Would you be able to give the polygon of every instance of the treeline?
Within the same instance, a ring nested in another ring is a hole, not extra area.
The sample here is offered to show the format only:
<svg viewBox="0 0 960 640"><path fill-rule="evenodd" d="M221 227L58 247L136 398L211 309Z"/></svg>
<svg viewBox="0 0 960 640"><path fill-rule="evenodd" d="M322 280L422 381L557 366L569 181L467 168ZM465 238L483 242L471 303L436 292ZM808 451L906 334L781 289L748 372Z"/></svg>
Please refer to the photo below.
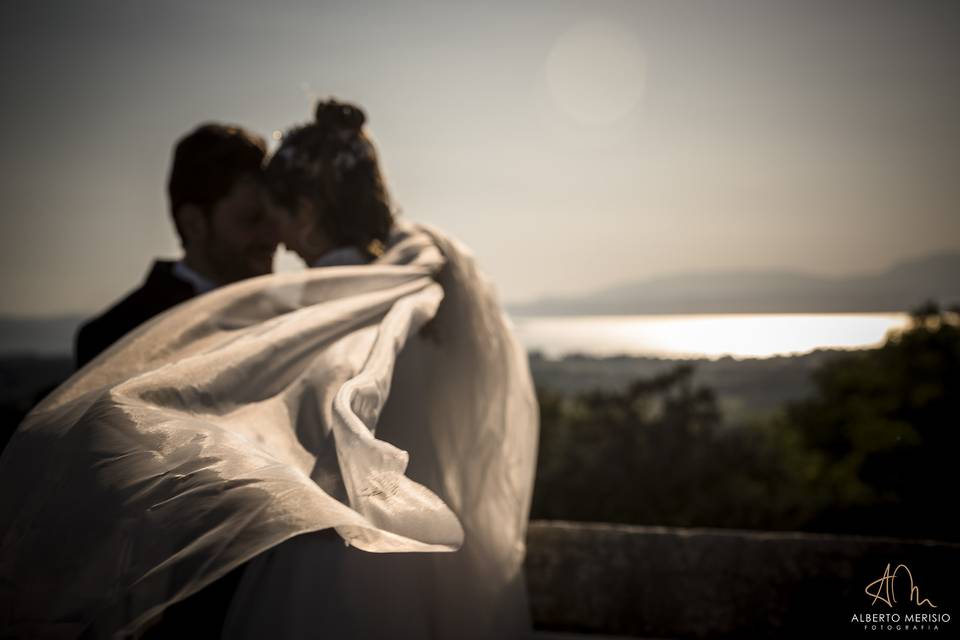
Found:
<svg viewBox="0 0 960 640"><path fill-rule="evenodd" d="M881 348L837 354L814 370L811 396L788 404L775 416L736 425L725 422L711 389L693 384L694 367L682 364L665 374L637 380L622 392L557 393L540 387L541 435L537 477L531 517L689 527L694 526L813 531L952 540L960 540L960 526L950 512L960 424L960 309L927 304L912 311L910 329L890 336Z"/></svg>

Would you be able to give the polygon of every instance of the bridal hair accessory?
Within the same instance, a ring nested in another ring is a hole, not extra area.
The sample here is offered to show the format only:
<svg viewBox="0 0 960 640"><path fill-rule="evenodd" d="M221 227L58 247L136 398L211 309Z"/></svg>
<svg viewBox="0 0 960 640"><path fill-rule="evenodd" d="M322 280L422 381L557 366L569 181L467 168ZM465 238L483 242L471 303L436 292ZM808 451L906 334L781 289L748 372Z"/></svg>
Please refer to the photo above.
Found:
<svg viewBox="0 0 960 640"><path fill-rule="evenodd" d="M372 159L371 147L364 138L357 136L350 140L346 147L339 150L333 158L331 162L337 181L341 181L343 176L357 165L364 161L368 161Z"/></svg>
<svg viewBox="0 0 960 640"><path fill-rule="evenodd" d="M311 135L300 135L297 145L283 140L277 155L286 170L294 170L314 179L329 170L335 182L342 182L355 167L366 162L375 162L375 153L373 147L361 131L366 119L364 112L355 106L331 99L318 102L315 112L315 122L303 128L309 130Z"/></svg>
<svg viewBox="0 0 960 640"><path fill-rule="evenodd" d="M378 258L382 256L385 250L385 246L381 240L377 238L373 238L369 243L366 248L367 252L374 256Z"/></svg>
<svg viewBox="0 0 960 640"><path fill-rule="evenodd" d="M363 137L354 137L345 141L346 145L338 149L331 158L315 157L306 149L290 144L280 150L277 155L285 170L300 172L313 179L323 174L326 170L330 170L336 183L342 182L348 173L361 163L372 161L374 157L372 147Z"/></svg>

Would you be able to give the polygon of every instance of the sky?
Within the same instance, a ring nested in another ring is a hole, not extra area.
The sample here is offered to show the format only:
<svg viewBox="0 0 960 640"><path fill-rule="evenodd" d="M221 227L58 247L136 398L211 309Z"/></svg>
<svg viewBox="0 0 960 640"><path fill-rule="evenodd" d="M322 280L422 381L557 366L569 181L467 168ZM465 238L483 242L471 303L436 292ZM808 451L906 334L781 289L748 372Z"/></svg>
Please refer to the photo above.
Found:
<svg viewBox="0 0 960 640"><path fill-rule="evenodd" d="M315 98L334 97L363 106L393 198L407 218L434 224L468 245L506 303L580 293L670 272L737 268L794 269L822 275L849 275L882 270L899 260L960 247L960 3L934 0L831 0L575 1L241 2L122 1L44 2L5 1L0 9L0 64L4 86L0 110L0 315L92 314L139 284L154 258L180 256L164 192L172 144L200 121L239 123L266 136L309 119ZM302 268L289 252L277 258L278 271Z"/></svg>

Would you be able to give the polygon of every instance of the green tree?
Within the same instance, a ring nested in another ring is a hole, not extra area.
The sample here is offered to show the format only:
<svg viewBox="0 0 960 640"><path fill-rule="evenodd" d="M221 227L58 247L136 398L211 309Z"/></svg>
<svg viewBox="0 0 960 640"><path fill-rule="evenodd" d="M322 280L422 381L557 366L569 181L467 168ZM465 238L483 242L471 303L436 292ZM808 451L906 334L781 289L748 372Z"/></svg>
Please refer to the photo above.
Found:
<svg viewBox="0 0 960 640"><path fill-rule="evenodd" d="M905 331L891 335L882 348L849 354L828 362L814 373L815 395L788 408L785 428L797 434L804 446L818 452L825 461L813 487L825 506L809 524L810 528L956 540L960 531L950 511L950 498L960 425L960 325L956 308L942 310L932 301L911 311L911 326Z"/></svg>
<svg viewBox="0 0 960 640"><path fill-rule="evenodd" d="M693 384L694 367L683 364L664 374L634 381L621 393L595 391L569 396L539 389L541 408L541 443L537 484L534 497L533 517L659 525L769 528L794 528L808 517L805 479L811 477L811 459L796 450L796 435L761 424L735 429L723 424L713 391Z"/></svg>
<svg viewBox="0 0 960 640"><path fill-rule="evenodd" d="M567 396L539 388L541 408L541 441L532 517L660 525L812 530L955 540L960 530L952 517L949 500L960 419L960 308L942 309L929 302L913 311L909 329L890 335L882 348L839 354L813 372L814 391L809 398L787 405L776 418L739 425L724 424L712 390L693 385L693 367L683 364L662 375L634 381L622 392L595 391Z"/></svg>

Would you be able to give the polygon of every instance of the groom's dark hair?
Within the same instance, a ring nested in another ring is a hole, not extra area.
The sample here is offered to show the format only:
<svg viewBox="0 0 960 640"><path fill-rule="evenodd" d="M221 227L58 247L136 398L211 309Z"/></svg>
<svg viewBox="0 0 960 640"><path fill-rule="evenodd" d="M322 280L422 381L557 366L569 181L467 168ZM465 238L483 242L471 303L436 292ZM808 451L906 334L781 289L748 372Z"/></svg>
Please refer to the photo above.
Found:
<svg viewBox="0 0 960 640"><path fill-rule="evenodd" d="M239 179L252 176L259 178L267 147L264 139L238 126L215 123L207 123L201 125L180 139L175 146L168 184L171 214L182 243L184 239L177 216L178 209L184 204L195 204L208 214L215 203L228 194L233 186Z"/></svg>

